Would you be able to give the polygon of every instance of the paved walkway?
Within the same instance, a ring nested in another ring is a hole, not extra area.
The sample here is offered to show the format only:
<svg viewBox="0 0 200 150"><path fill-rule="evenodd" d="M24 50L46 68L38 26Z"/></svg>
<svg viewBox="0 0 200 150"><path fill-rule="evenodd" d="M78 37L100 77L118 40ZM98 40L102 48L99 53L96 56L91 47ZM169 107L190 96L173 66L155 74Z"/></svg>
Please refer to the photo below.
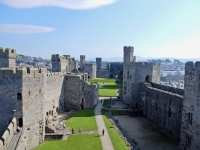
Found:
<svg viewBox="0 0 200 150"><path fill-rule="evenodd" d="M101 114L101 110L103 102L101 103L99 100L98 104L95 109L95 117L98 129L98 132L100 136L102 146L103 150L114 150L112 143L110 138L106 127L102 116ZM102 136L102 131L104 128L104 136Z"/></svg>

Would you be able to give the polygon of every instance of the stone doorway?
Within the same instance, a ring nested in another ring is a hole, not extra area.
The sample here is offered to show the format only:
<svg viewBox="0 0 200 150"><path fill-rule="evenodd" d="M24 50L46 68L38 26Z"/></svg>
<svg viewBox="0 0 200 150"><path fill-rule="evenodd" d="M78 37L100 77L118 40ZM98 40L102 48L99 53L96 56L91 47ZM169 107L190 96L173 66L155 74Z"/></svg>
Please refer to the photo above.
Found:
<svg viewBox="0 0 200 150"><path fill-rule="evenodd" d="M84 99L82 97L81 106L81 110L85 109L84 108Z"/></svg>
<svg viewBox="0 0 200 150"><path fill-rule="evenodd" d="M146 82L149 82L150 80L150 78L148 74L146 77Z"/></svg>

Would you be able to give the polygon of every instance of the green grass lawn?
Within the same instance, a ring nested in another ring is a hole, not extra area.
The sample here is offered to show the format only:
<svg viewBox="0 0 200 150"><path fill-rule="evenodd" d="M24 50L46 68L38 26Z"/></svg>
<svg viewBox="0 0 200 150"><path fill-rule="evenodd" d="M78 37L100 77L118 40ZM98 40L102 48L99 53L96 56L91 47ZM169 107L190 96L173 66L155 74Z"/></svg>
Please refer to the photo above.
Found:
<svg viewBox="0 0 200 150"><path fill-rule="evenodd" d="M124 142L120 136L117 132L117 131L114 130L109 127L112 127L112 125L107 118L105 114L106 110L102 110L102 113L104 121L108 131L110 137L115 150L129 150L129 149Z"/></svg>
<svg viewBox="0 0 200 150"><path fill-rule="evenodd" d="M94 110L93 108L89 108L89 109L82 110L77 112L68 119L65 123L66 126L69 127L70 127L70 132L72 128L76 131L80 130L79 129L79 126L83 131L86 130L97 130L97 127L95 118L94 114Z"/></svg>
<svg viewBox="0 0 200 150"><path fill-rule="evenodd" d="M67 140L49 141L45 141L44 144L36 148L35 150L102 150L102 148L99 135L97 134L82 134L78 135L70 135Z"/></svg>
<svg viewBox="0 0 200 150"><path fill-rule="evenodd" d="M116 96L116 94L118 89L117 85L115 81L115 79L109 78L97 78L93 79L90 79L88 82L89 85L91 82L98 82L99 86L99 95L102 96Z"/></svg>
<svg viewBox="0 0 200 150"><path fill-rule="evenodd" d="M104 107L109 106L111 105L111 100L104 100L103 106L106 106Z"/></svg>

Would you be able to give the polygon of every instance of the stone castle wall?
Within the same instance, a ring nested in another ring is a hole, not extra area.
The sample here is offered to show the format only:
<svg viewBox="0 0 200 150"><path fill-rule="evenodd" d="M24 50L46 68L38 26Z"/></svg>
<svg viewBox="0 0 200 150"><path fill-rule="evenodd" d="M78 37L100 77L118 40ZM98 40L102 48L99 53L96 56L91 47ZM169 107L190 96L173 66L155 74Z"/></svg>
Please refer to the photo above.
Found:
<svg viewBox="0 0 200 150"><path fill-rule="evenodd" d="M182 117L181 132L181 136L180 149L186 149L199 150L200 148L199 141L200 143L200 117L199 119L200 111L200 62L192 63L194 62L187 62L185 65L185 74L184 95L183 106Z"/></svg>
<svg viewBox="0 0 200 150"><path fill-rule="evenodd" d="M75 59L70 57L70 55L65 55L61 56L58 54L54 54L51 56L52 64L52 72L59 72L64 73L71 72L75 67L76 69L76 63Z"/></svg>
<svg viewBox="0 0 200 150"><path fill-rule="evenodd" d="M65 78L65 108L69 110L74 109L78 110L93 107L95 102L96 100L97 102L98 96L98 87L97 87L94 85L89 85L83 80L81 80L85 78L86 77L79 75L67 75Z"/></svg>
<svg viewBox="0 0 200 150"><path fill-rule="evenodd" d="M79 70L83 73L87 73L88 75L88 79L96 78L97 70L97 64L95 63L89 63L89 64L85 62L85 55L80 55L80 66Z"/></svg>
<svg viewBox="0 0 200 150"><path fill-rule="evenodd" d="M181 91L177 92L173 92L173 90L169 90L169 87L163 85L159 85L159 89L154 86L152 86L152 83L142 82L144 83L140 83L140 89L139 87L140 95L138 103L133 107L135 108L137 107L143 110L143 114L148 118L152 120L159 125L168 130L175 135L180 136L180 130L182 113L183 101L183 95L176 94L179 93L183 93L183 90L179 89Z"/></svg>
<svg viewBox="0 0 200 150"><path fill-rule="evenodd" d="M46 102L45 109L46 113L45 118L45 120L50 120L54 117L53 116L57 115L58 112L64 110L64 74L60 72L56 72L52 73L48 73L46 76L47 85L46 90L46 99L45 104Z"/></svg>
<svg viewBox="0 0 200 150"><path fill-rule="evenodd" d="M8 68L0 68L0 109L1 113L0 118L0 127L1 125L0 131L0 135L2 135L9 123L12 119L14 117L18 118L16 119L22 118L22 104L23 106L22 100L23 96L22 94L23 90L22 87L23 73L22 69Z"/></svg>
<svg viewBox="0 0 200 150"><path fill-rule="evenodd" d="M123 89L124 93L123 94L123 98L124 102L133 106L137 103L139 90L139 84L140 82L151 81L155 83L160 83L160 77L159 79L160 71L160 65L155 63L139 62L131 62L127 64L124 64L123 79Z"/></svg>
<svg viewBox="0 0 200 150"><path fill-rule="evenodd" d="M15 117L14 117L9 124L7 128L4 132L0 139L0 149L2 150L6 150L8 148L10 141L11 141L14 134L16 130L17 125L17 121Z"/></svg>
<svg viewBox="0 0 200 150"><path fill-rule="evenodd" d="M28 68L23 70L23 80L22 85L23 83L22 94L22 99L23 105L22 103L23 117L23 126L24 134L26 137L26 148L29 149L33 149L33 148L38 146L38 144L43 144L44 140L45 131L44 127L45 123L45 112L46 86L46 79L45 81L47 71L43 68L44 69L34 68Z"/></svg>
<svg viewBox="0 0 200 150"><path fill-rule="evenodd" d="M122 79L123 77L123 63L117 62L113 63L110 63L108 64L110 72L110 77L112 78L116 78L114 77L118 76L118 78Z"/></svg>
<svg viewBox="0 0 200 150"><path fill-rule="evenodd" d="M98 70L97 73L97 78L110 78L111 76L110 70Z"/></svg>

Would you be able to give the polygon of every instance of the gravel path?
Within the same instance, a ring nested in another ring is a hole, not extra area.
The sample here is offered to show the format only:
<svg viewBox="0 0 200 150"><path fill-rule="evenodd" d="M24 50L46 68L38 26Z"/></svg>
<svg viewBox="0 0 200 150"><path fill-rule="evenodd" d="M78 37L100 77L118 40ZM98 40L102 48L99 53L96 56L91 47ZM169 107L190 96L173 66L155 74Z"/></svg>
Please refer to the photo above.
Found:
<svg viewBox="0 0 200 150"><path fill-rule="evenodd" d="M101 110L103 102L101 104L100 100L99 102L95 109L95 117L98 129L98 132L100 136L102 146L103 150L114 150L112 143L110 138L106 127L102 116L101 114ZM102 131L104 128L104 136L102 136Z"/></svg>

